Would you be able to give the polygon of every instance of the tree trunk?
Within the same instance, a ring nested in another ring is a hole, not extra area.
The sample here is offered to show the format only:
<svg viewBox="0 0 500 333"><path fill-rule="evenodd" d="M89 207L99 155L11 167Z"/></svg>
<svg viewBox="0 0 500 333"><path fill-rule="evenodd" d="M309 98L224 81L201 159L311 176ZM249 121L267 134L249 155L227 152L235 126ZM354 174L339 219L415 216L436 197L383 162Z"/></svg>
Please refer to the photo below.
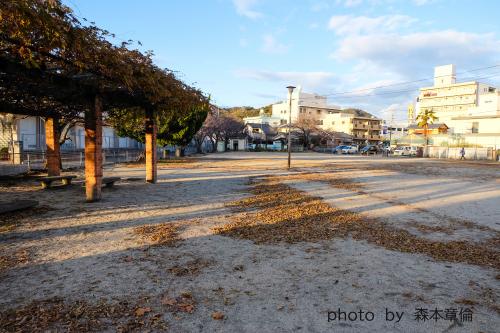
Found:
<svg viewBox="0 0 500 333"><path fill-rule="evenodd" d="M146 144L146 155L145 159L146 169L146 182L151 183L157 183L157 145L156 143L157 129L154 118L154 113L151 107L147 107L145 111L146 111L146 130L145 138Z"/></svg>
<svg viewBox="0 0 500 333"><path fill-rule="evenodd" d="M102 174L102 102L100 96L96 95L94 98L94 103L93 108L85 112L85 171L86 193L86 198L87 202L99 201L101 198Z"/></svg>
<svg viewBox="0 0 500 333"><path fill-rule="evenodd" d="M181 146L178 146L176 147L175 156L179 158L180 157L184 157L185 155L185 148Z"/></svg>
<svg viewBox="0 0 500 333"><path fill-rule="evenodd" d="M61 171L62 163L60 154L58 122L58 119L54 118L47 117L45 120L45 135L47 158L47 168L48 176L59 176Z"/></svg>

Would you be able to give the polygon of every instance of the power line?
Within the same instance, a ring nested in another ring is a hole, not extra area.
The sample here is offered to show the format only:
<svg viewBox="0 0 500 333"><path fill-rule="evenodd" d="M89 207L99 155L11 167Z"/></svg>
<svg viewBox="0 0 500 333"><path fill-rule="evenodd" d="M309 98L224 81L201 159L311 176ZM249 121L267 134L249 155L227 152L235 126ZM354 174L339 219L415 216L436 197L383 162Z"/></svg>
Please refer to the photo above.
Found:
<svg viewBox="0 0 500 333"><path fill-rule="evenodd" d="M374 96L387 95L403 93L408 92L415 92L413 91L420 89L418 88L414 88L410 89L402 90L383 92L375 92L368 94L357 95L343 96L338 99L354 98L358 98ZM490 75L484 76L472 77L468 77L464 79L466 80L474 80L485 79L498 76L500 75L500 72L497 72ZM314 100L317 98L311 97L307 97L303 98L300 98L300 100ZM377 88L371 88L368 90L370 90L378 89L383 87L385 86L380 86ZM496 66L491 66L490 68L496 67L500 67L500 65ZM349 92L350 93L358 92L360 90ZM321 95L323 97L330 96L332 95Z"/></svg>
<svg viewBox="0 0 500 333"><path fill-rule="evenodd" d="M331 96L345 94L350 94L356 92L371 90L388 87L400 85L405 85L413 83L417 83L420 82L433 80L434 78L445 77L450 76L448 75L443 75L439 76L436 76L431 79L429 78L400 82L391 84L383 85L367 88L350 91L333 93L322 95L325 96ZM488 69L499 67L500 67L500 64L495 64L497 65L493 65L485 67L477 68L460 72L457 74L462 74L472 72Z"/></svg>

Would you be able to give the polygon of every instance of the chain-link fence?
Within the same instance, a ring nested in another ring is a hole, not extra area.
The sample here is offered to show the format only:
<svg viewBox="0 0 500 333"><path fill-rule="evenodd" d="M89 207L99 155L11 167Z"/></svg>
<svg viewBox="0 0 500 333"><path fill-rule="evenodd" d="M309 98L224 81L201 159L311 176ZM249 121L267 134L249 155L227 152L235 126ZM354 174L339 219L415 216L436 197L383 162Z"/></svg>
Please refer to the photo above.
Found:
<svg viewBox="0 0 500 333"><path fill-rule="evenodd" d="M46 151L24 151L20 153L4 152L0 154L0 159L3 163L7 163L17 165L26 165L29 170L42 170L46 168L47 159L47 155ZM118 149L114 150L103 150L103 165L138 161L144 158L144 150L140 149ZM83 168L85 163L85 155L83 151L61 151L61 163L63 169L78 168Z"/></svg>

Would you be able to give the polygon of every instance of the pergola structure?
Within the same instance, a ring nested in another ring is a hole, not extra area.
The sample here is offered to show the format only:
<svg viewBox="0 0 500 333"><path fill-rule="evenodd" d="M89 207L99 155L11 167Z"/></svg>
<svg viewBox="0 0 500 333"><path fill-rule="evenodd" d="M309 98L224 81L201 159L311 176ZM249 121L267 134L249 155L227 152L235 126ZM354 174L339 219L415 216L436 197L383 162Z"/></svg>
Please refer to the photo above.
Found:
<svg viewBox="0 0 500 333"><path fill-rule="evenodd" d="M165 114L182 116L183 109L192 111L192 106L207 102L206 97L197 90L186 85L176 78L172 72L155 67L151 59L152 53L143 54L137 50L128 49L129 41L117 46L108 41L113 35L92 25L84 26L73 15L69 8L61 4L59 0L44 1L28 0L7 0L0 5L0 111L10 113L45 117L48 176L60 175L59 122L84 116L85 136L85 168L86 200L90 202L100 200L102 175L102 132L103 114L111 110L122 109L133 117L143 119L146 150L146 181L154 184L157 180L157 149L156 144L158 119Z"/></svg>

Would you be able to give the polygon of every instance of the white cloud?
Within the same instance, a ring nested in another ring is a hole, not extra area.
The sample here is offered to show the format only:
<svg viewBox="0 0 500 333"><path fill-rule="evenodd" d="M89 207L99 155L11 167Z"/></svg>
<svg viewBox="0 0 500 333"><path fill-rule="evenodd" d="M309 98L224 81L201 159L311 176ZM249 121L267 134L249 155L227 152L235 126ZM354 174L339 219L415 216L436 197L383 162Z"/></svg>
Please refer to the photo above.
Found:
<svg viewBox="0 0 500 333"><path fill-rule="evenodd" d="M253 8L258 2L258 0L233 0L233 3L235 7L238 14L247 17L251 19L256 19L262 17L263 15L262 13L255 10Z"/></svg>
<svg viewBox="0 0 500 333"><path fill-rule="evenodd" d="M278 42L273 35L269 34L263 36L263 45L261 49L261 51L269 54L282 54L287 52L288 50L288 46Z"/></svg>
<svg viewBox="0 0 500 333"><path fill-rule="evenodd" d="M379 32L384 31L384 32L397 30L409 26L418 20L405 15L390 15L374 17L343 15L339 16L332 16L329 21L328 26L329 29L334 30L337 35L348 35L370 33L377 31Z"/></svg>
<svg viewBox="0 0 500 333"><path fill-rule="evenodd" d="M452 63L463 66L463 70L470 69L497 62L500 57L500 41L492 34L480 34L461 32L453 30L424 32L399 35L394 33L367 35L353 35L341 40L339 47L332 55L336 59L353 61L351 60L363 61L376 67L380 70L389 70L413 78L421 73L432 73L433 66Z"/></svg>
<svg viewBox="0 0 500 333"><path fill-rule="evenodd" d="M308 89L316 88L329 84L336 76L330 72L290 72L286 71L280 72L261 70L240 69L240 70L235 71L235 75L240 78L246 78L260 81L279 82L289 84L301 85Z"/></svg>
<svg viewBox="0 0 500 333"><path fill-rule="evenodd" d="M248 41L244 38L240 38L239 43L241 47L247 47L248 45Z"/></svg>

